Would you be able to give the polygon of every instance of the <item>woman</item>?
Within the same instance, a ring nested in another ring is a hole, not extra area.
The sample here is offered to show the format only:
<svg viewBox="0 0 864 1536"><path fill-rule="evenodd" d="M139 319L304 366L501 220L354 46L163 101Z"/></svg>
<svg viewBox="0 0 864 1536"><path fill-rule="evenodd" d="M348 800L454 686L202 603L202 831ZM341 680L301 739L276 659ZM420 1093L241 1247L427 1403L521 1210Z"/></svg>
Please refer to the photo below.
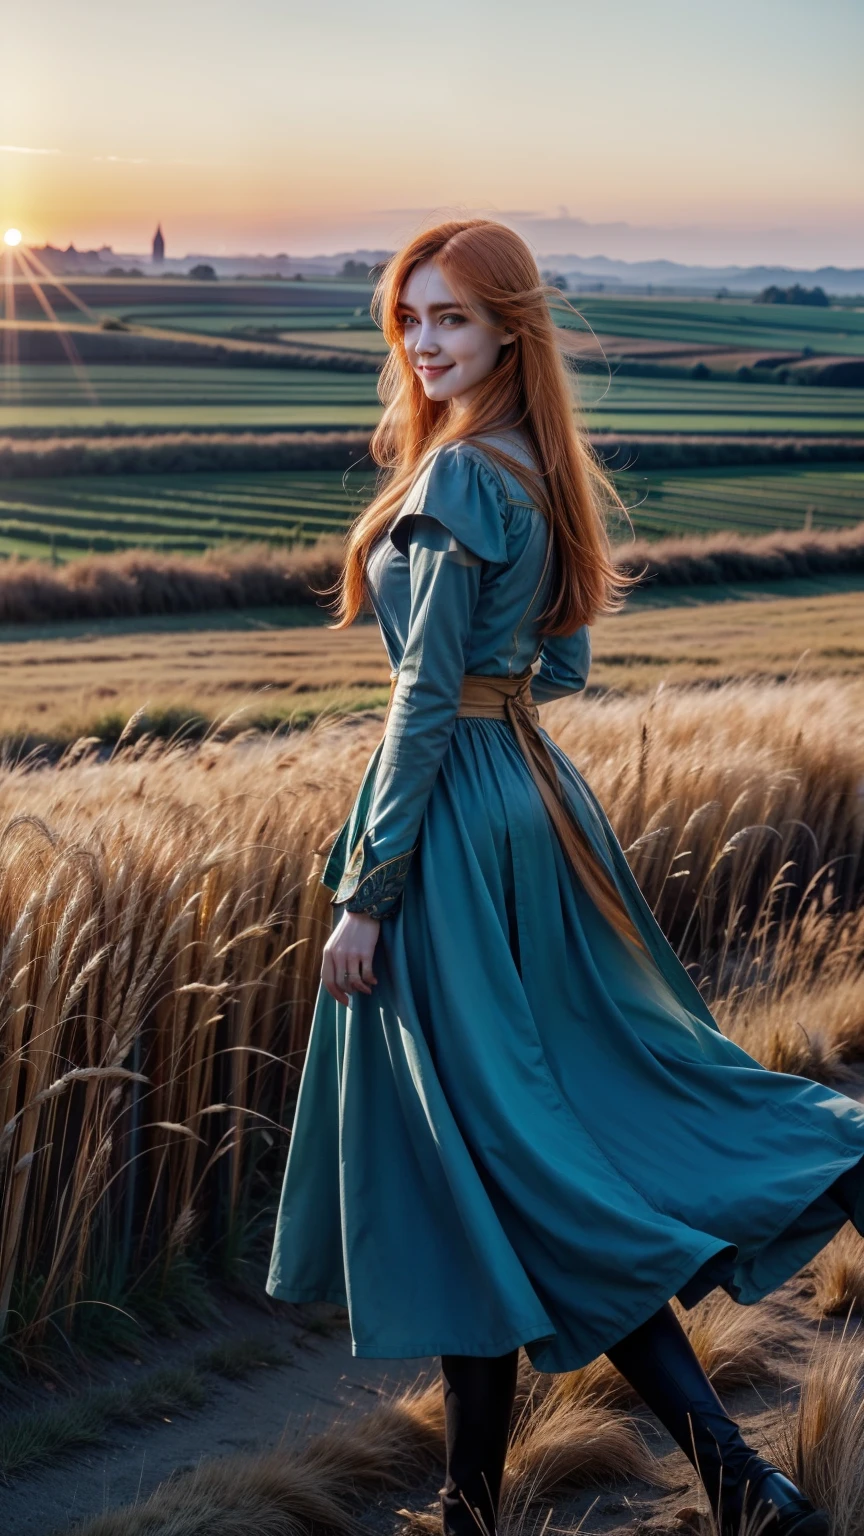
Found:
<svg viewBox="0 0 864 1536"><path fill-rule="evenodd" d="M675 1295L688 1308L719 1284L741 1303L754 1303L792 1275L851 1218L863 1230L864 1109L848 1098L801 1077L767 1071L725 1036L647 906L602 807L576 768L536 725L536 704L584 689L590 661L589 623L620 607L629 582L615 571L601 509L613 493L574 424L566 374L536 263L518 235L490 220L449 222L420 236L388 264L375 299L390 352L380 386L386 409L372 449L390 476L349 537L337 628L351 623L369 593L394 671L386 728L322 876L341 915L327 944L283 1189L268 1292L285 1300L347 1303L357 1357L442 1356L448 1461L441 1502L446 1536L494 1528L521 1345L540 1371L571 1371L605 1351L693 1460L727 1531L745 1510L765 1517L770 1536L818 1536L828 1524L789 1481L748 1447L708 1382L668 1301Z"/></svg>

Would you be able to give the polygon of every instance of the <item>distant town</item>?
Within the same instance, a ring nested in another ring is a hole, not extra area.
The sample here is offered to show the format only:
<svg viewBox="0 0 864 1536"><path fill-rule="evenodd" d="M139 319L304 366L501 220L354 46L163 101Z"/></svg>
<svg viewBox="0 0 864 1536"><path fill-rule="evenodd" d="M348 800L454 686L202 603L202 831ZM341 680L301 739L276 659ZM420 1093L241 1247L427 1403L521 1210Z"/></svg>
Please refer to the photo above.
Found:
<svg viewBox="0 0 864 1536"><path fill-rule="evenodd" d="M55 276L93 276L126 278L187 277L197 280L224 278L285 281L327 277L363 281L392 253L387 250L357 250L298 257L288 253L219 255L193 251L180 256L170 254L167 236L159 223L147 253L118 253L109 245L79 251L73 243L62 249L49 244L35 250ZM864 268L848 269L831 266L807 270L782 266L699 266L663 260L626 261L599 255L588 257L572 253L540 253L546 279L582 292L718 294L718 290L733 295L754 294L773 284L784 286L794 283L818 285L830 295L846 298L864 294Z"/></svg>

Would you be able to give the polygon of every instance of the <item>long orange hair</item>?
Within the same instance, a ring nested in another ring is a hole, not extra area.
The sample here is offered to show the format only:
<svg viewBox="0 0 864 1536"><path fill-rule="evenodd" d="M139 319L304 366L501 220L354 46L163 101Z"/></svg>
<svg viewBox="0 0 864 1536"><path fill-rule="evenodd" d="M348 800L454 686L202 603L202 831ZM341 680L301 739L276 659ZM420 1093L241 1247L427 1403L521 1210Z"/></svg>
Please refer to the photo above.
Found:
<svg viewBox="0 0 864 1536"><path fill-rule="evenodd" d="M371 455L385 472L380 492L352 526L338 592L336 629L352 624L366 600L365 568L369 550L403 500L422 460L435 448L509 427L520 428L529 442L537 468L533 471L491 444L483 448L507 466L526 487L550 525L552 569L551 595L538 621L540 635L569 635L598 615L618 611L638 577L619 573L612 558L604 514L612 504L627 513L576 419L567 371L557 341L548 299L559 291L544 284L530 249L516 233L496 221L475 219L443 223L417 237L387 263L373 297L373 312L391 349L378 385L385 411L371 442ZM428 399L405 351L398 310L404 284L417 265L434 259L460 302L482 322L490 313L497 325L514 333L517 340L501 348L498 362L459 419L448 404ZM571 855L583 885L607 920L640 949L645 947L615 882L598 858L579 823L572 817L576 845Z"/></svg>
<svg viewBox="0 0 864 1536"><path fill-rule="evenodd" d="M601 614L617 612L640 577L623 575L613 563L605 516L612 507L627 512L576 419L570 378L556 336L549 300L554 294L566 305L563 294L543 283L529 246L509 227L488 219L445 222L419 235L385 264L372 301L372 312L390 347L377 392L386 409L369 445L372 458L385 471L376 497L351 527L336 605L337 629L351 625L363 606L366 593L365 569L369 551L403 500L422 460L433 450L452 441L466 441L503 428L520 428L530 445L537 468L534 472L492 444L483 448L520 478L550 524L552 569L551 596L539 618L539 634L569 635ZM413 269L432 259L461 303L481 321L490 313L497 325L516 334L466 411L457 417L449 403L429 400L407 356L399 316L400 296Z"/></svg>

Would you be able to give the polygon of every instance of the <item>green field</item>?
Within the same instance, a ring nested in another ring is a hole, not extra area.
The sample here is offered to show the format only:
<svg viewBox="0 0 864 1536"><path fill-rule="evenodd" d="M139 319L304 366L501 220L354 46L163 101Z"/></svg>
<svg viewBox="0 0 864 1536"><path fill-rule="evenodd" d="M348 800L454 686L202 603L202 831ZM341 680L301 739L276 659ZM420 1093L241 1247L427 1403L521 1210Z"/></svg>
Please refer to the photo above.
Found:
<svg viewBox="0 0 864 1536"><path fill-rule="evenodd" d="M165 284L145 283L130 301L130 283L119 284L116 303L106 297L103 282L98 302L92 305L96 318L112 316L129 323L199 333L227 336L236 330L248 328L318 330L353 324L369 328L372 324L369 312L371 286L337 281L292 283L239 283L231 281L191 284L188 296L173 283L170 295L165 293ZM82 286L79 294L87 301L88 291Z"/></svg>
<svg viewBox="0 0 864 1536"><path fill-rule="evenodd" d="M43 556L53 548L58 556L141 547L197 553L218 543L245 541L281 543L313 541L325 533L339 532L362 507L368 478L354 472L352 489L343 488L343 477L335 472L252 472L220 475L127 476L8 482L0 486L0 552Z"/></svg>
<svg viewBox="0 0 864 1536"><path fill-rule="evenodd" d="M238 471L224 474L149 475L0 482L0 553L70 556L139 546L194 552L224 541L306 542L343 527L364 503L363 474L354 470L350 497L335 473ZM380 417L376 375L332 369L192 366L118 361L87 366L95 401L91 403L72 369L57 363L0 367L0 431L61 435L66 431L254 431L272 429L371 429ZM635 437L657 434L863 437L864 390L719 377L712 362L712 378L583 373L573 382L590 429ZM382 351L384 341L369 318L370 285L345 282L184 282L75 282L97 321L113 314L136 326L197 338L255 334L312 347ZM842 526L864 518L864 466L832 465L713 469L623 474L619 481L638 533L650 537L732 530L755 533L776 528ZM764 305L738 300L618 296L603 294L572 295L584 319L558 312L560 323L591 328L600 336L723 349L735 363L735 350L864 355L864 309ZM117 332L119 358L126 338Z"/></svg>
<svg viewBox="0 0 864 1536"><path fill-rule="evenodd" d="M98 320L111 316L130 323L196 333L223 335L247 329L306 333L340 331L346 327L371 334L369 307L372 290L369 284L336 281L280 282L226 280L215 282L74 280L71 285ZM616 296L610 293L573 293L566 296L578 314L556 305L556 322L567 328L583 329L586 321L598 334L720 347L796 351L810 348L816 354L864 355L864 308L767 305L741 298L715 299L667 296ZM41 318L41 311L23 283L17 284L19 318ZM73 316L81 324L82 314L51 289L63 315Z"/></svg>
<svg viewBox="0 0 864 1536"><path fill-rule="evenodd" d="M301 345L305 348L316 347L324 349L337 348L354 352L371 353L384 357L389 349L381 331L371 324L350 323L346 321L336 329L324 329L310 328L299 335L299 327L281 330L275 339Z"/></svg>
<svg viewBox="0 0 864 1536"><path fill-rule="evenodd" d="M127 365L93 365L86 371L99 403L91 405L72 369L47 364L27 364L11 375L0 370L0 432L26 426L60 431L65 427L189 428L324 427L371 427L378 420L377 375L320 370ZM856 434L864 431L864 390L656 378L627 378L586 375L579 381L584 409L592 428L629 432Z"/></svg>
<svg viewBox="0 0 864 1536"><path fill-rule="evenodd" d="M731 530L754 535L781 529L799 528L808 524L816 528L841 528L864 520L864 466L841 465L812 467L780 466L758 470L739 467L623 474L616 481L638 535L651 539L691 534L704 535Z"/></svg>
<svg viewBox="0 0 864 1536"><path fill-rule="evenodd" d="M618 297L594 293L572 293L566 297L597 333L719 346L795 350L811 347L816 353L864 355L864 308L765 305L739 298L718 300L663 296ZM95 308L97 315L113 315L130 322L224 335L238 328L256 327L322 331L353 325L367 329L371 287L350 283L260 284L239 285L230 281L222 285L191 284L189 294L168 297L158 283L142 284L131 304L129 282L119 284L116 304L102 296ZM582 328L583 320L562 308L556 310L556 321L567 328ZM85 301L89 295L86 284L74 284Z"/></svg>
<svg viewBox="0 0 864 1536"><path fill-rule="evenodd" d="M12 382L7 375L5 390L0 388L0 431L21 426L62 429L64 426L93 427L115 424L127 428L373 427L381 410L376 395L376 375L328 371L147 365L88 366L87 374L99 404L90 404L71 369L49 364L23 365ZM18 400L11 401L9 383L18 384Z"/></svg>
<svg viewBox="0 0 864 1536"><path fill-rule="evenodd" d="M335 327L349 328L352 324L365 331L375 329L365 306L256 306L252 305L236 306L215 303L211 305L197 304L167 306L163 308L145 305L117 311L117 317L127 323L181 331L218 335L229 335L235 331L252 329L302 331L326 330Z"/></svg>
<svg viewBox="0 0 864 1536"><path fill-rule="evenodd" d="M213 281L191 280L174 274L166 277L133 280L85 277L65 278L64 283L95 316L111 315L120 318L177 315L183 313L224 315L229 309L242 316L254 312L275 313L281 310L294 314L306 311L337 312L340 318L359 307L367 316L373 287L368 283L335 279L308 279L304 281L229 278ZM38 316L42 311L27 282L19 277L16 283L16 310L19 317ZM46 290L59 311L65 314L82 312L49 283Z"/></svg>
<svg viewBox="0 0 864 1536"><path fill-rule="evenodd" d="M0 553L68 558L87 553L144 547L193 553L224 542L254 541L282 544L338 532L360 511L371 489L369 472L356 470L343 477L337 473L291 472L100 477L0 483ZM864 519L864 468L843 465L814 468L782 467L757 472L733 469L621 475L617 480L638 534L649 538L735 529L750 533L800 527L809 520L814 527L842 527ZM629 538L629 530L622 528L618 536Z"/></svg>
<svg viewBox="0 0 864 1536"><path fill-rule="evenodd" d="M596 333L733 347L799 350L809 346L817 353L864 355L864 309L829 308L760 304L739 300L700 300L667 298L612 298L596 294L567 296ZM556 321L567 328L581 328L583 321L563 310L556 310Z"/></svg>
<svg viewBox="0 0 864 1536"><path fill-rule="evenodd" d="M581 376L579 387L582 404L592 429L625 432L746 433L847 434L864 431L864 391L792 385L747 384L730 381L653 378L609 377L594 374Z"/></svg>

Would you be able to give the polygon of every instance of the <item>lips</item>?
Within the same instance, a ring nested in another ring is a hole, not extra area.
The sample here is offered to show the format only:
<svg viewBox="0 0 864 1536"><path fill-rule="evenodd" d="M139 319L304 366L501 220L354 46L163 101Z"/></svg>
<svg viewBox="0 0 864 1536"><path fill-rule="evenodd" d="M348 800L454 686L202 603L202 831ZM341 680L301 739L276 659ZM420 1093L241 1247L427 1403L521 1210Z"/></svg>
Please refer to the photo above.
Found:
<svg viewBox="0 0 864 1536"><path fill-rule="evenodd" d="M453 365L432 366L428 365L418 365L417 371L429 378L434 378L449 370Z"/></svg>

